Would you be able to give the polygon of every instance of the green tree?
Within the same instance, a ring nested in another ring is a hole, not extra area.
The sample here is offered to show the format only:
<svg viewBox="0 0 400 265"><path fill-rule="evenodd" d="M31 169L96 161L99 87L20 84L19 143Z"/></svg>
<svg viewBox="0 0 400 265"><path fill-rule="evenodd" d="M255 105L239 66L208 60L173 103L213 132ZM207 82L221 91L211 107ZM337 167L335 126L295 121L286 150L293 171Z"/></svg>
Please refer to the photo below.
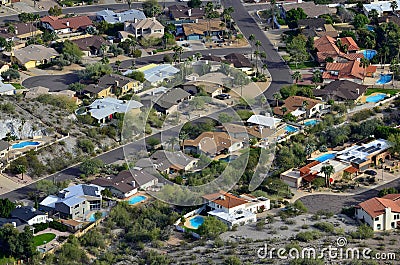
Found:
<svg viewBox="0 0 400 265"><path fill-rule="evenodd" d="M201 0L189 0L187 4L190 8L199 8L203 5L202 4Z"/></svg>
<svg viewBox="0 0 400 265"><path fill-rule="evenodd" d="M111 66L107 64L97 63L92 64L86 65L85 69L78 71L78 75L80 79L96 81L101 77L105 75L110 74L114 71L113 70Z"/></svg>
<svg viewBox="0 0 400 265"><path fill-rule="evenodd" d="M358 14L356 15L355 15L353 20L353 24L356 29L364 28L366 24L370 23L369 22L369 19L363 14Z"/></svg>
<svg viewBox="0 0 400 265"><path fill-rule="evenodd" d="M79 168L81 172L87 176L89 175L93 175L99 173L102 168L104 167L104 163L102 160L98 159L88 159L81 163L81 164Z"/></svg>
<svg viewBox="0 0 400 265"><path fill-rule="evenodd" d="M298 81L302 79L302 75L301 75L300 71L295 71L292 75L292 79L294 79L297 84L298 82Z"/></svg>
<svg viewBox="0 0 400 265"><path fill-rule="evenodd" d="M299 7L299 8L288 10L290 11L286 12L286 16L285 18L286 22L290 29L293 29L298 27L297 22L298 20L307 18L307 15L302 8Z"/></svg>
<svg viewBox="0 0 400 265"><path fill-rule="evenodd" d="M28 168L24 165L17 165L16 168L16 172L17 174L21 174L21 178L23 181L24 177L24 173L26 173L27 169Z"/></svg>
<svg viewBox="0 0 400 265"><path fill-rule="evenodd" d="M299 35L295 37L294 37L291 42L287 45L287 49L290 55L290 60L294 62L297 68L298 63L301 63L305 61L309 58L309 55L306 48L307 38L303 35Z"/></svg>
<svg viewBox="0 0 400 265"><path fill-rule="evenodd" d="M374 24L378 24L378 20L379 14L377 10L376 9L372 9L372 10L368 12L368 16Z"/></svg>
<svg viewBox="0 0 400 265"><path fill-rule="evenodd" d="M333 166L331 165L323 165L321 169L321 173L323 173L325 177L326 185L326 187L329 187L330 183L330 177L335 171Z"/></svg>
<svg viewBox="0 0 400 265"><path fill-rule="evenodd" d="M220 115L219 113L218 120L219 122L224 123L228 123L232 121L233 119L234 118L230 115L226 113L221 113Z"/></svg>
<svg viewBox="0 0 400 265"><path fill-rule="evenodd" d="M155 17L161 14L162 12L162 8L159 4L157 0L146 0L146 1L142 3L143 12L145 13L146 17Z"/></svg>
<svg viewBox="0 0 400 265"><path fill-rule="evenodd" d="M390 4L390 8L391 7L393 14L395 11L396 9L397 11L398 5L396 1L392 1Z"/></svg>
<svg viewBox="0 0 400 265"><path fill-rule="evenodd" d="M90 154L94 152L95 147L92 141L88 139L79 139L77 142L77 147L81 149L84 152Z"/></svg>
<svg viewBox="0 0 400 265"><path fill-rule="evenodd" d="M249 39L249 40L251 47L251 60L253 60L253 45L255 40L255 36L254 34L250 34Z"/></svg>
<svg viewBox="0 0 400 265"><path fill-rule="evenodd" d="M361 58L360 63L359 61L360 68L361 66L364 70L363 75L363 84L366 76L366 70L370 64L370 61L366 58Z"/></svg>
<svg viewBox="0 0 400 265"><path fill-rule="evenodd" d="M150 147L153 151L155 147L156 146L160 144L160 142L157 138L151 137L147 139L146 142L147 145L150 146Z"/></svg>
<svg viewBox="0 0 400 265"><path fill-rule="evenodd" d="M312 82L314 83L315 87L317 83L321 83L322 81L322 75L321 71L317 70L316 69L313 73L312 78Z"/></svg>
<svg viewBox="0 0 400 265"><path fill-rule="evenodd" d="M11 212L15 209L15 203L11 202L8 198L3 198L5 199L0 199L0 217L3 218L9 218L11 216Z"/></svg>
<svg viewBox="0 0 400 265"><path fill-rule="evenodd" d="M62 10L60 6L56 5L54 6L49 8L48 13L51 16L60 16L62 14Z"/></svg>
<svg viewBox="0 0 400 265"><path fill-rule="evenodd" d="M229 256L225 258L224 257L223 265L240 265L242 264L241 260L238 257L234 256Z"/></svg>
<svg viewBox="0 0 400 265"><path fill-rule="evenodd" d="M20 74L19 74L18 70L11 68L9 69L8 70L1 73L1 78L2 76L3 80L11 81L14 80L18 80L20 78Z"/></svg>
<svg viewBox="0 0 400 265"><path fill-rule="evenodd" d="M273 94L273 97L276 101L276 106L279 107L279 100L283 99L282 98L282 96L280 92L277 92Z"/></svg>
<svg viewBox="0 0 400 265"><path fill-rule="evenodd" d="M71 62L73 63L77 63L80 62L81 59L84 54L77 45L69 40L67 40L63 42L62 53L70 55L70 56L75 59Z"/></svg>
<svg viewBox="0 0 400 265"><path fill-rule="evenodd" d="M53 181L44 179L39 181L36 184L36 189L40 192L42 192L47 195L46 196L57 193L58 189L58 187Z"/></svg>
<svg viewBox="0 0 400 265"><path fill-rule="evenodd" d="M204 223L199 227L197 231L198 233L206 238L214 239L216 238L222 233L226 232L228 228L224 223L214 217L208 216L209 217L205 217Z"/></svg>
<svg viewBox="0 0 400 265"><path fill-rule="evenodd" d="M393 134L389 135L388 140L388 141L392 143L392 146L390 150L392 154L400 154L400 135L398 132L397 134Z"/></svg>

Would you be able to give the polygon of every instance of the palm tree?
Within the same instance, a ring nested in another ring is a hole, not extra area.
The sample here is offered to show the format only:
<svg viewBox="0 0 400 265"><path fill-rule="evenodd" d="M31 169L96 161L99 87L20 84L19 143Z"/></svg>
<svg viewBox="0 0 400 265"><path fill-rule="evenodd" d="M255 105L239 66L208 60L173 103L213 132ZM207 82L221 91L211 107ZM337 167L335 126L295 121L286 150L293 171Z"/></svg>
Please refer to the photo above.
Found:
<svg viewBox="0 0 400 265"><path fill-rule="evenodd" d="M283 114L282 116L285 116L285 114L288 110L287 107L283 106L281 109L281 110Z"/></svg>
<svg viewBox="0 0 400 265"><path fill-rule="evenodd" d="M173 152L175 144L179 141L177 137L173 137L169 138L167 142L170 146L170 147Z"/></svg>
<svg viewBox="0 0 400 265"><path fill-rule="evenodd" d="M117 71L119 72L120 67L121 63L120 59L119 61L118 59L115 63L115 64L117 67Z"/></svg>
<svg viewBox="0 0 400 265"><path fill-rule="evenodd" d="M378 21L379 14L376 9L372 9L372 10L368 12L368 16L374 24L379 24L377 23Z"/></svg>
<svg viewBox="0 0 400 265"><path fill-rule="evenodd" d="M177 58L178 60L179 58L179 64L181 61L181 59L183 51L183 47L179 46L175 46L173 49L174 53L173 57L175 58L175 62Z"/></svg>
<svg viewBox="0 0 400 265"><path fill-rule="evenodd" d="M253 60L253 44L255 40L255 36L254 34L250 34L249 39L249 40L251 47L251 60Z"/></svg>
<svg viewBox="0 0 400 265"><path fill-rule="evenodd" d="M196 60L198 61L202 58L202 54L200 52L196 52L195 55Z"/></svg>
<svg viewBox="0 0 400 265"><path fill-rule="evenodd" d="M312 81L314 84L316 88L316 84L320 82L321 82L322 77L322 73L318 70L317 70L313 72Z"/></svg>
<svg viewBox="0 0 400 265"><path fill-rule="evenodd" d="M304 115L304 120L306 118L307 114L307 106L309 105L308 101L304 100L302 103L302 107L305 112Z"/></svg>
<svg viewBox="0 0 400 265"><path fill-rule="evenodd" d="M24 173L26 173L26 166L24 165L17 165L16 168L17 173L20 174L21 174L21 178L23 181L24 177Z"/></svg>
<svg viewBox="0 0 400 265"><path fill-rule="evenodd" d="M299 80L302 79L302 75L301 75L300 71L295 71L292 75L292 79L294 79L297 84Z"/></svg>
<svg viewBox="0 0 400 265"><path fill-rule="evenodd" d="M255 60L256 72L258 75L258 58L260 54L261 53L257 50L255 51L254 52Z"/></svg>
<svg viewBox="0 0 400 265"><path fill-rule="evenodd" d="M335 172L334 167L331 165L323 165L321 169L321 173L323 173L325 177L326 188L327 187L329 187L330 180L330 176Z"/></svg>
<svg viewBox="0 0 400 265"><path fill-rule="evenodd" d="M263 64L261 68L262 68L262 72L264 75L264 71L268 69L268 68L267 64Z"/></svg>
<svg viewBox="0 0 400 265"><path fill-rule="evenodd" d="M369 60L365 58L361 58L360 63L359 62L360 68L361 66L364 70L362 82L364 83L365 78L366 74L366 70L369 65L370 65L370 61Z"/></svg>
<svg viewBox="0 0 400 265"><path fill-rule="evenodd" d="M307 157L310 158L312 153L316 150L315 145L311 144L308 143L305 148L305 152Z"/></svg>
<svg viewBox="0 0 400 265"><path fill-rule="evenodd" d="M398 7L397 1L393 1L390 3L390 7L391 7L393 14L394 12Z"/></svg>
<svg viewBox="0 0 400 265"><path fill-rule="evenodd" d="M213 18L214 8L214 6L212 2L207 2L206 6L205 7L205 17L207 18L208 22L208 36L211 36L210 27L211 29L211 18Z"/></svg>
<svg viewBox="0 0 400 265"><path fill-rule="evenodd" d="M9 151L10 142L14 140L16 138L9 132L7 132L5 138L2 139L6 141L7 141L8 144L7 161L9 160L10 152L9 153L10 149Z"/></svg>
<svg viewBox="0 0 400 265"><path fill-rule="evenodd" d="M273 94L273 97L276 101L276 106L279 107L279 100L282 99L282 96L280 92L276 92L278 93Z"/></svg>

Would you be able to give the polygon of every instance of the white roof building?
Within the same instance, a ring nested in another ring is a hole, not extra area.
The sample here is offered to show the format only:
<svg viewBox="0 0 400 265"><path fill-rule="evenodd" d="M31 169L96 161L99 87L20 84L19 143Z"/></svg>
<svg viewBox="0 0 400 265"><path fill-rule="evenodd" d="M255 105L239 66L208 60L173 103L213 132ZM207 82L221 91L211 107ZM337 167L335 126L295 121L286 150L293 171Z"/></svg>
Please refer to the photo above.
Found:
<svg viewBox="0 0 400 265"><path fill-rule="evenodd" d="M180 71L179 69L169 64L162 64L158 65L154 64L155 65L151 65L145 66L136 70L136 71L140 71L144 73L146 81L147 81L153 85L155 85L167 79L171 79L174 75ZM128 70L123 73L124 76L129 74L133 72L133 70Z"/></svg>
<svg viewBox="0 0 400 265"><path fill-rule="evenodd" d="M385 13L392 12L391 3L394 1L375 1L368 4L364 4L363 7L365 13L367 16L369 12L375 9L378 12L379 16L382 16L385 11ZM396 0L397 4L398 7L394 10L399 12L400 8L400 0Z"/></svg>
<svg viewBox="0 0 400 265"><path fill-rule="evenodd" d="M11 95L15 94L15 90L16 90L14 86L10 84L6 84L2 82L2 78L0 75L0 95Z"/></svg>
<svg viewBox="0 0 400 265"><path fill-rule="evenodd" d="M105 98L103 99L98 99L93 102L89 107L90 108L88 112L89 112L92 117L98 120L101 120L106 118L116 113L125 113L133 109L137 109L143 107L143 106L140 102L133 100L127 102L122 100L120 100L113 98Z"/></svg>
<svg viewBox="0 0 400 265"><path fill-rule="evenodd" d="M366 144L360 145L355 145L337 153L337 154L336 158L342 161L346 161L358 164L360 164L366 161L371 157L384 151L388 149L392 146L388 141L382 139L378 139L373 141Z"/></svg>
<svg viewBox="0 0 400 265"><path fill-rule="evenodd" d="M260 125L272 129L276 128L277 126L281 121L281 119L275 118L270 116L260 115L253 115L246 121L249 123Z"/></svg>
<svg viewBox="0 0 400 265"><path fill-rule="evenodd" d="M132 21L145 19L146 18L145 14L141 11L140 10L132 9L122 12L118 13L115 13L114 11L106 9L107 10L103 10L96 13L96 16L98 20L102 20L108 23L112 24L119 23L123 23L127 21Z"/></svg>

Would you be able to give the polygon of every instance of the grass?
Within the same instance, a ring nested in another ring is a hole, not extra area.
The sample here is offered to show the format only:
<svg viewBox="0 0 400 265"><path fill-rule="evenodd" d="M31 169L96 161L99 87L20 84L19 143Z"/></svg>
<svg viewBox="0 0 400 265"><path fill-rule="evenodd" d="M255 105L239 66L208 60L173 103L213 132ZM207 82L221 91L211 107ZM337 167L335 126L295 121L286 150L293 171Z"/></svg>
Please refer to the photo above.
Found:
<svg viewBox="0 0 400 265"><path fill-rule="evenodd" d="M24 85L23 87L21 84L17 83L12 83L13 86L17 89L24 89Z"/></svg>
<svg viewBox="0 0 400 265"><path fill-rule="evenodd" d="M42 245L51 241L56 237L56 235L52 233L46 233L39 235L35 236L33 240L34 240L34 246L36 247Z"/></svg>
<svg viewBox="0 0 400 265"><path fill-rule="evenodd" d="M400 92L400 90L394 89L375 88L368 88L366 94L365 94L366 96L370 95L374 93L383 93L387 94L394 95Z"/></svg>
<svg viewBox="0 0 400 265"><path fill-rule="evenodd" d="M318 66L318 63L311 61L309 62L298 63L296 67L296 64L294 63L289 63L289 65L290 69L294 70L310 68L313 68Z"/></svg>

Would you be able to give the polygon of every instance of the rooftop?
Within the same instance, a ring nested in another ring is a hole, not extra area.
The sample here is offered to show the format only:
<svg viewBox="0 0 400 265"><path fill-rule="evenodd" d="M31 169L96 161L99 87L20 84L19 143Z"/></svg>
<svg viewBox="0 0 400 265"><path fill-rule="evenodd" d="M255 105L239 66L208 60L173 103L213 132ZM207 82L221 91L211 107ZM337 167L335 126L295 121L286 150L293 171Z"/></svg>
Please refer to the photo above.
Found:
<svg viewBox="0 0 400 265"><path fill-rule="evenodd" d="M17 206L11 213L12 218L17 218L25 222L27 222L33 218L39 215L45 215L45 213L37 210L35 208L28 206Z"/></svg>
<svg viewBox="0 0 400 265"><path fill-rule="evenodd" d="M386 196L382 198L379 198L375 197L370 199L363 202L358 205L358 208L361 208L366 212L373 218L374 218L380 215L384 214L386 208L391 208L392 213L393 212L400 213L400 202L398 199L399 194L398 193L396 197L388 197Z"/></svg>
<svg viewBox="0 0 400 265"><path fill-rule="evenodd" d="M52 16L46 16L40 19L41 23L46 23L50 24L53 29L56 30L64 29L69 28L76 30L81 28L83 29L89 26L93 26L92 20L87 16L82 16L70 17L60 18Z"/></svg>
<svg viewBox="0 0 400 265"><path fill-rule="evenodd" d="M139 102L134 100L126 101L120 100L113 98L106 98L102 99L98 99L96 100L91 104L89 106L89 111L92 117L95 118L99 120L108 117L113 114L116 113L125 113L133 109L137 109L143 107L143 105Z"/></svg>
<svg viewBox="0 0 400 265"><path fill-rule="evenodd" d="M345 161L350 162L356 164L360 164L366 161L370 157L385 151L391 147L391 145L388 141L381 139L377 139L367 144L359 145L355 145L348 148L342 151L338 152L336 158L342 161Z"/></svg>
<svg viewBox="0 0 400 265"><path fill-rule="evenodd" d="M274 113L278 115L283 115L282 108L282 107L286 107L287 111L286 113L290 113L295 111L298 110L303 110L303 102L307 102L308 104L304 107L308 110L312 109L313 108L318 104L322 104L322 101L305 97L299 96L291 96L284 100L284 105L280 107L275 107L274 109Z"/></svg>
<svg viewBox="0 0 400 265"><path fill-rule="evenodd" d="M121 23L128 21L134 21L135 19L139 20L144 19L146 18L145 14L140 10L134 9L127 10L122 12L118 12L118 13L111 10L105 9L107 10L103 10L96 13L96 16L100 18L110 24Z"/></svg>
<svg viewBox="0 0 400 265"><path fill-rule="evenodd" d="M204 195L203 198L207 200L207 201L211 201L223 207L228 209L236 207L247 203L247 200L237 197L234 195L227 192L220 190L222 191L220 191L216 193Z"/></svg>
<svg viewBox="0 0 400 265"><path fill-rule="evenodd" d="M313 92L314 96L328 96L334 99L351 100L355 100L357 99L366 92L368 86L364 85L358 84L354 82L346 80L336 80L332 82L331 82L322 89L314 89Z"/></svg>
<svg viewBox="0 0 400 265"><path fill-rule="evenodd" d="M86 51L90 51L92 47L98 49L103 45L107 45L109 43L101 36L98 35L94 35L89 37L72 40L72 42L76 44L81 50Z"/></svg>
<svg viewBox="0 0 400 265"><path fill-rule="evenodd" d="M309 18L314 18L324 14L331 14L332 12L327 5L317 5L313 2L302 2L300 3L289 3L282 5L283 8L286 12L292 9L301 8L302 8Z"/></svg>
<svg viewBox="0 0 400 265"><path fill-rule="evenodd" d="M199 148L202 152L213 154L218 153L226 149L230 148L233 144L241 141L232 137L228 133L222 132L202 132L196 139L192 140L183 140L183 146L195 146Z"/></svg>
<svg viewBox="0 0 400 265"><path fill-rule="evenodd" d="M163 171L170 168L173 168L177 170L184 170L186 166L187 166L195 161L197 161L197 159L191 157L186 155L180 151L176 152L172 152L163 150L157 150L150 158L152 163L155 169L160 170L158 171Z"/></svg>
<svg viewBox="0 0 400 265"><path fill-rule="evenodd" d="M39 61L48 60L59 55L59 54L55 49L46 47L42 45L33 45L33 44L28 46L14 51L14 56L23 64L24 64L30 61Z"/></svg>
<svg viewBox="0 0 400 265"><path fill-rule="evenodd" d="M264 126L268 128L276 128L276 127L281 121L281 119L275 118L270 116L260 115L253 115L246 121L249 123L260 125Z"/></svg>

